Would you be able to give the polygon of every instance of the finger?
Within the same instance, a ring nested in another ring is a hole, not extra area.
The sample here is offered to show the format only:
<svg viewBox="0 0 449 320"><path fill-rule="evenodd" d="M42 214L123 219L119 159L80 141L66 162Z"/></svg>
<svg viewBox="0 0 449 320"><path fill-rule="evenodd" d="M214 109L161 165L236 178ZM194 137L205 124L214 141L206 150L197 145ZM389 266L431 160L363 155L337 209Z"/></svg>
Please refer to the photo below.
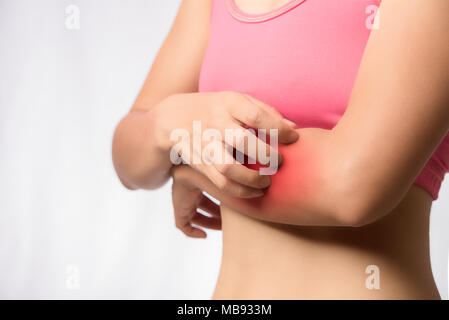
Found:
<svg viewBox="0 0 449 320"><path fill-rule="evenodd" d="M263 106L262 102L255 103L254 100L243 95L235 95L233 99L231 99L228 109L232 117L241 123L255 129L265 129L268 135L271 129L277 130L278 134L278 138L281 143L288 144L298 141L299 136L295 129L290 126L283 118L280 114L277 114L272 111L267 112L268 106Z"/></svg>
<svg viewBox="0 0 449 320"><path fill-rule="evenodd" d="M283 159L281 154L277 151L277 143L271 146L269 138L265 139L265 135L258 131L259 137L255 135L255 131L252 129L243 128L236 120L229 116L228 120L223 121L223 119L214 125L214 128L221 132L220 134L211 132L205 138L203 135L201 148L194 149L192 153L195 154L197 159L201 159L209 164L213 162L212 158L217 159L216 163L234 163L236 162L232 155L234 149L238 151L238 155L245 155L263 165L267 165L278 168L282 163ZM236 160L242 164L245 158L242 156L241 159Z"/></svg>
<svg viewBox="0 0 449 320"><path fill-rule="evenodd" d="M282 116L282 114L277 110L273 107L247 94L243 94L244 97L250 100L250 101L264 109L267 113L271 114L274 117L281 117L284 122L291 128L294 129L298 129L298 127L296 123Z"/></svg>
<svg viewBox="0 0 449 320"><path fill-rule="evenodd" d="M234 164L214 164L217 170L223 175L229 179L246 186L257 189L263 189L268 188L271 184L271 179L269 175L261 175L258 170L254 170L246 167L239 163Z"/></svg>
<svg viewBox="0 0 449 320"><path fill-rule="evenodd" d="M228 178L245 186L246 186L258 189L268 188L271 183L271 178L266 175L261 175L258 170L253 170L243 165L243 158L241 163L236 161L226 148L221 141L215 141L215 143L208 145L208 150L205 154L207 162L214 165L217 170L223 175ZM218 157L211 156L207 157L209 153L214 153L214 155L218 155Z"/></svg>
<svg viewBox="0 0 449 320"><path fill-rule="evenodd" d="M202 195L202 191L199 189L181 182L176 179L173 179L172 188L172 202L175 212L179 217L185 217L185 221L189 221L189 215L193 215L197 206L197 203Z"/></svg>
<svg viewBox="0 0 449 320"><path fill-rule="evenodd" d="M197 213L193 218L193 219L190 221L196 225L206 228L216 230L221 230L221 220L220 218L212 217L208 217L198 212Z"/></svg>
<svg viewBox="0 0 449 320"><path fill-rule="evenodd" d="M203 171L208 179L221 191L231 196L242 198L250 198L261 197L264 193L263 189L258 189L246 186L232 180L226 177L222 174L212 165L207 165L209 166L204 166Z"/></svg>
<svg viewBox="0 0 449 320"><path fill-rule="evenodd" d="M267 165L280 166L283 160L282 155L278 152L277 145L273 141L272 137L268 136L264 133L260 131L257 131L257 137L253 129L245 129L240 127L240 128L232 131L232 134L226 134L224 142L226 143L228 154L230 150L229 146L231 146L241 154L244 154L261 164ZM239 163L243 163L242 158Z"/></svg>
<svg viewBox="0 0 449 320"><path fill-rule="evenodd" d="M192 225L188 224L179 229L187 236L193 238L206 238L207 236L206 232L205 232L199 228L193 227Z"/></svg>
<svg viewBox="0 0 449 320"><path fill-rule="evenodd" d="M260 107L264 110L275 119L281 119L281 125L280 132L281 130L280 138L280 142L288 144L289 142L283 138L289 139L289 135L292 140L290 143L296 142L299 137L299 133L295 130L299 128L296 123L286 118L277 110L273 107L247 94L242 95L250 101ZM292 133L291 130L292 129L296 134Z"/></svg>
<svg viewBox="0 0 449 320"><path fill-rule="evenodd" d="M198 205L198 208L213 216L218 217L222 216L221 215L221 213L220 206L218 205L206 196L204 194L200 201Z"/></svg>
<svg viewBox="0 0 449 320"><path fill-rule="evenodd" d="M258 150L264 150L266 155L272 155L274 160L276 156L279 162L283 161L277 150L270 145L268 140L265 141L258 137L255 130L251 128L245 128L240 123L230 116L227 120L218 124L217 129L221 131L222 135L222 140L226 145L235 149L242 153L254 159L258 159ZM203 143L209 147L216 142L204 139ZM218 145L216 145L217 149Z"/></svg>
<svg viewBox="0 0 449 320"><path fill-rule="evenodd" d="M196 204L199 191L201 197L202 195L201 191L197 190L198 189L189 188L175 179L174 178L172 186L172 202L174 210L175 222L176 227L183 232L186 236L194 238L204 238L207 236L205 232L200 229L193 227L190 222L193 217L196 213Z"/></svg>
<svg viewBox="0 0 449 320"><path fill-rule="evenodd" d="M195 209L187 214L183 214L179 212L180 211L175 209L175 224L177 228L183 232L186 236L194 238L206 238L207 234L202 230L198 228L191 225L191 221L192 221L197 213Z"/></svg>

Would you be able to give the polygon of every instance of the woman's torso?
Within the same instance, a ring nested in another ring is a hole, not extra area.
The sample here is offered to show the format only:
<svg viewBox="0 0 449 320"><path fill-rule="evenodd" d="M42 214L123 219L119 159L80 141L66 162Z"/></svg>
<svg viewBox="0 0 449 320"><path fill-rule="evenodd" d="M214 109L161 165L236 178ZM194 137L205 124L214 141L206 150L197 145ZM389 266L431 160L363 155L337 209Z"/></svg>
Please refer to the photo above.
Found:
<svg viewBox="0 0 449 320"><path fill-rule="evenodd" d="M361 228L316 228L291 226L268 223L254 219L222 206L223 250L222 262L214 299L438 299L439 295L432 276L429 253L429 215L432 201L429 195L419 187L413 186L401 204L382 220Z"/></svg>
<svg viewBox="0 0 449 320"><path fill-rule="evenodd" d="M414 185L397 209L379 222L362 228L306 228L272 224L255 220L222 206L223 228L223 260L214 298L437 298L438 294L431 273L428 246L428 222L432 198L424 189ZM247 14L239 8L253 8L254 0L214 0L212 16L211 35L200 78L200 91L235 91L249 94L277 108L286 117L294 121L301 127L316 127L331 129L344 113L370 31L374 21L375 10L380 1L373 0L297 0L273 2L274 7L284 4L279 10L272 10L267 14ZM366 288L376 283L376 275L372 275L367 286L368 272L379 272L380 289ZM259 12L267 8L259 0ZM434 179L432 186L439 181Z"/></svg>

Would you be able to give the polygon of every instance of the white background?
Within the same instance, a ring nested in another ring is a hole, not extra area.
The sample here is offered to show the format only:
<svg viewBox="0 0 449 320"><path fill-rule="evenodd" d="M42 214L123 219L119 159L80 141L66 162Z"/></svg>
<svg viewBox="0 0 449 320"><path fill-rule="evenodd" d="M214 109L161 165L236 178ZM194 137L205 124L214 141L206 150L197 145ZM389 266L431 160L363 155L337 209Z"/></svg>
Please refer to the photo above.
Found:
<svg viewBox="0 0 449 320"><path fill-rule="evenodd" d="M112 136L115 125L130 107L172 22L180 0L86 0L82 1L48 0L0 0L0 298L166 298L207 299L211 297L218 273L221 249L221 236L219 232L209 232L208 240L192 240L185 237L175 228L170 199L170 183L158 191L146 192L130 192L121 186L113 170L110 153ZM447 180L432 211L431 228L431 245L434 274L443 297L447 297L447 278L449 214L449 188ZM80 10L80 30L66 29L66 8L75 4Z"/></svg>

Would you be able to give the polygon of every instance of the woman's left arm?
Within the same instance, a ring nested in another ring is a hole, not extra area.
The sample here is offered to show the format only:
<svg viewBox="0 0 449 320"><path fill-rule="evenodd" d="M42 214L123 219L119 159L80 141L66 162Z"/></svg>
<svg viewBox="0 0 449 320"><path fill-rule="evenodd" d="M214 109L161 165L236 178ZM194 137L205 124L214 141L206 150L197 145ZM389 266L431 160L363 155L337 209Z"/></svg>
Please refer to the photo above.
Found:
<svg viewBox="0 0 449 320"><path fill-rule="evenodd" d="M233 209L263 220L300 225L335 226L361 226L379 219L389 212L400 202L427 161L449 130L449 1L445 0L383 0L380 9L380 28L371 33L346 112L333 130L309 129L299 129L301 138L296 144L279 147L284 157L284 164L272 178L272 184L263 197L255 199L241 199L230 197L211 186L205 178L184 168L175 171L175 177L195 184Z"/></svg>
<svg viewBox="0 0 449 320"><path fill-rule="evenodd" d="M431 155L449 130L449 0L407 0L403 1L383 0L379 12L380 16L380 29L372 31L351 97L347 110L332 132L333 145L329 148L336 157L335 161L339 164L337 177L340 190L338 195L345 202L340 205L340 218L357 225L368 223L382 217L393 209L401 200Z"/></svg>

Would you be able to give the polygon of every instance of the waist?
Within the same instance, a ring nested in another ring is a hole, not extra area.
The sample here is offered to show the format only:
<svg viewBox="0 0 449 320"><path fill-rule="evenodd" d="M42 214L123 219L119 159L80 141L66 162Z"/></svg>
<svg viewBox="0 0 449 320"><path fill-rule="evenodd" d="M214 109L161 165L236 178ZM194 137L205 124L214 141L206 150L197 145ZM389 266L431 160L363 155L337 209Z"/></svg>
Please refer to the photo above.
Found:
<svg viewBox="0 0 449 320"><path fill-rule="evenodd" d="M417 186L413 186L400 205L386 217L370 225L360 228L299 227L263 222L246 216L222 206L223 232L223 258L214 298L224 299L390 299L439 298L430 267L429 246L429 217L432 199L427 192Z"/></svg>

